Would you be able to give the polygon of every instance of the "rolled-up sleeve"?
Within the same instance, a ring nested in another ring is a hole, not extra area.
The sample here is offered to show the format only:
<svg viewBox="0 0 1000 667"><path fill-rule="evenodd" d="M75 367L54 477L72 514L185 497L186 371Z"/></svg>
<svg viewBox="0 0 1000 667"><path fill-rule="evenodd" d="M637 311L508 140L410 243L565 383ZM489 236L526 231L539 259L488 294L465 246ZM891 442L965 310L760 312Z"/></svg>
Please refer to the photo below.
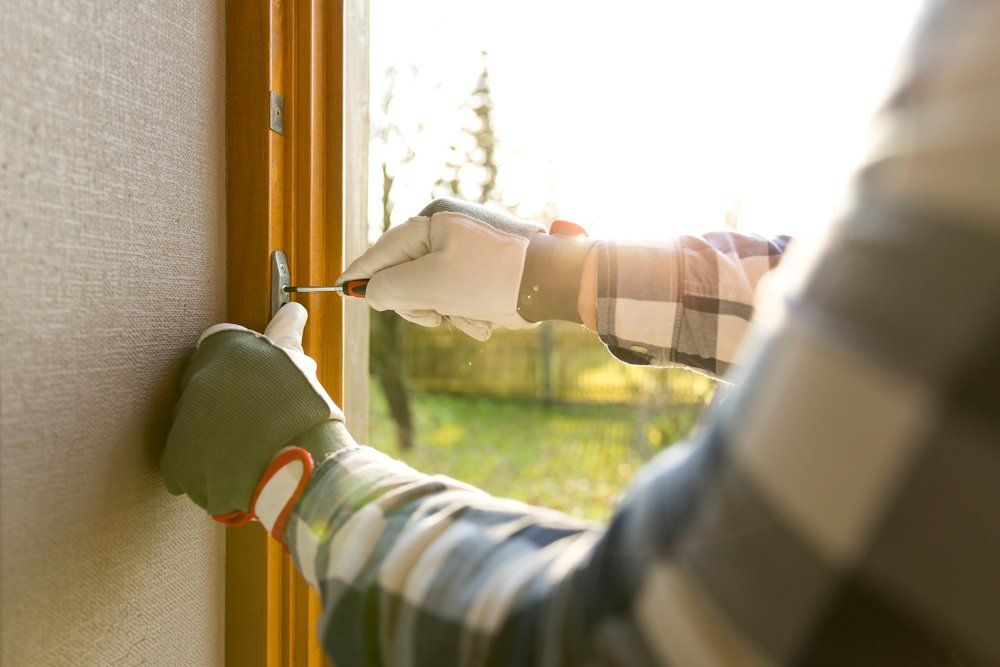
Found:
<svg viewBox="0 0 1000 667"><path fill-rule="evenodd" d="M597 277L597 324L599 336L617 358L629 364L688 367L715 376L724 375L732 365L754 313L755 290L760 279L778 264L789 243L787 235L771 238L734 232L717 232L699 236L681 236L666 242L626 243L602 240L595 245Z"/></svg>

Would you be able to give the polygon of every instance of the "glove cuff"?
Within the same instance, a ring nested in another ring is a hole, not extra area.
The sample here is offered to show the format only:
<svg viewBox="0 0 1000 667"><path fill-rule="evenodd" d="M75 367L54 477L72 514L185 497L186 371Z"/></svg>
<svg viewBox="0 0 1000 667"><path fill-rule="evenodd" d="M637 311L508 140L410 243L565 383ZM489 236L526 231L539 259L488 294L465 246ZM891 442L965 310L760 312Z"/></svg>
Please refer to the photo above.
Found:
<svg viewBox="0 0 1000 667"><path fill-rule="evenodd" d="M314 466L313 458L305 449L290 447L280 451L268 467L257 488L252 506L252 512L265 529L280 542L287 519L310 479Z"/></svg>
<svg viewBox="0 0 1000 667"><path fill-rule="evenodd" d="M327 420L315 425L287 443L287 447L299 447L309 452L315 465L318 465L333 453L348 446L356 444L343 422L338 420Z"/></svg>
<svg viewBox="0 0 1000 667"><path fill-rule="evenodd" d="M254 519L258 520L273 537L283 544L282 536L288 517L307 486L314 468L334 452L354 442L341 421L330 420L320 423L294 439L294 443L278 451L265 470L253 494L249 512L238 511L212 516L215 520L230 526L240 526Z"/></svg>
<svg viewBox="0 0 1000 667"><path fill-rule="evenodd" d="M215 520L228 526L241 526L255 519L259 521L270 534L283 544L281 536L292 509L305 489L311 476L314 466L313 458L310 453L300 447L286 447L278 452L266 469L254 492L248 512L238 511L212 516Z"/></svg>
<svg viewBox="0 0 1000 667"><path fill-rule="evenodd" d="M580 282L585 259L594 243L579 226L562 221L555 221L549 234L537 234L530 238L518 293L518 314L530 323L545 320L563 320L582 324L578 309Z"/></svg>

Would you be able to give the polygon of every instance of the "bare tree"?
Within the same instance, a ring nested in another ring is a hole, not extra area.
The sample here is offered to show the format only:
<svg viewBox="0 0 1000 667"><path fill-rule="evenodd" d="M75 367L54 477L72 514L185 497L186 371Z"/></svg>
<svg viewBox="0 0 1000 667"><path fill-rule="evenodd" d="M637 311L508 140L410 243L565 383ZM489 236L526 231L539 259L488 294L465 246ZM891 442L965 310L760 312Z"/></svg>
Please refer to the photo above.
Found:
<svg viewBox="0 0 1000 667"><path fill-rule="evenodd" d="M462 199L475 201L481 204L500 202L497 180L499 170L495 154L497 142L493 121L494 105L489 80L488 53L481 52L482 68L467 108L474 119L472 126L463 128L466 140L465 147L451 146L452 156L446 165L447 174L436 182L435 194L452 196ZM482 178L471 186L466 185L470 178L463 178L467 173L476 176L477 172Z"/></svg>

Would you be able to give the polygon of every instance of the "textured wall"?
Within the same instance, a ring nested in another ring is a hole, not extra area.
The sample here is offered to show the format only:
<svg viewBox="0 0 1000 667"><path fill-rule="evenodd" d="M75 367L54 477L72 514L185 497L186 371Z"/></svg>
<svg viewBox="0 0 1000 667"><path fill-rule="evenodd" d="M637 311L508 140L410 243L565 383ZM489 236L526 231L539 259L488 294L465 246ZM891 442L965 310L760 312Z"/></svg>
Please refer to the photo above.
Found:
<svg viewBox="0 0 1000 667"><path fill-rule="evenodd" d="M0 16L0 273L0 453L0 602L3 665L218 664L223 660L223 533L183 498L172 498L163 489L154 467L179 369L199 331L224 316L224 20L222 3L203 0L149 1L27 0L5 6Z"/></svg>

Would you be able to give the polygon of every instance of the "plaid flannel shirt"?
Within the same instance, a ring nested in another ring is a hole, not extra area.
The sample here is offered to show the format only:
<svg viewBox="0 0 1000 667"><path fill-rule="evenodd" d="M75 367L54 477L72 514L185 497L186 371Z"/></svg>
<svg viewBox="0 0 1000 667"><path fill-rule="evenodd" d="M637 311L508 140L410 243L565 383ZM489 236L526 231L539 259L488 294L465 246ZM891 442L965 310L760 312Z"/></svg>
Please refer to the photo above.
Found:
<svg viewBox="0 0 1000 667"><path fill-rule="evenodd" d="M325 612L320 627L326 647L338 665L537 665L1000 664L1000 179L1000 3L968 1L939 4L930 11L902 82L883 114L885 133L857 180L854 200L821 251L804 264L788 257L775 272L786 276L775 296L760 300L755 327L736 351L750 313L752 284L775 262L784 242L722 234L657 246L598 245L600 334L620 358L645 363L690 364L717 374L736 362L735 386L713 410L698 435L658 456L639 474L607 526L585 524L553 512L495 498L450 479L421 474L367 447L349 447L319 465L283 536L303 574L321 591Z"/></svg>
<svg viewBox="0 0 1000 667"><path fill-rule="evenodd" d="M768 239L759 236L729 232L715 232L700 237L684 236L662 243L623 243L604 241L595 244L597 275L597 328L601 339L616 357L630 364L687 367L717 378L729 371L753 317L755 290L760 279L778 264L790 240L787 235Z"/></svg>

